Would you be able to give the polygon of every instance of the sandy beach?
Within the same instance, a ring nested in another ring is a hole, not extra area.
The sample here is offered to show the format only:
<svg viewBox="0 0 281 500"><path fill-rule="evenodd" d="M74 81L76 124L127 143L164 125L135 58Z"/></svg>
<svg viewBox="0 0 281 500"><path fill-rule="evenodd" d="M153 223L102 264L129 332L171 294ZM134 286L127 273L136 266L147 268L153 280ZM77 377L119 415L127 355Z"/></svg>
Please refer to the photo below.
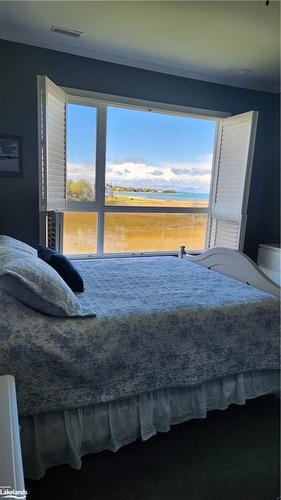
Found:
<svg viewBox="0 0 281 500"><path fill-rule="evenodd" d="M208 202L201 200L179 200L175 201L170 199L165 200L161 199L153 198L148 199L144 197L136 197L130 196L126 197L120 196L113 197L106 197L106 205L129 206L139 206L170 207L187 207L208 208Z"/></svg>

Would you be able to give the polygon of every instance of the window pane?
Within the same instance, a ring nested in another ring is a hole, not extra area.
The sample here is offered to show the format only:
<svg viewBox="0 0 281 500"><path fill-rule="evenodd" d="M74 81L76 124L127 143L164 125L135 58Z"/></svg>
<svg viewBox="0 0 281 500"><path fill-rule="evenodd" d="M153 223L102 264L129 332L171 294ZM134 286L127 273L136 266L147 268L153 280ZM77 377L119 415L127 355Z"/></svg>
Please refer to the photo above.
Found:
<svg viewBox="0 0 281 500"><path fill-rule="evenodd" d="M105 253L148 252L178 250L181 245L186 245L187 249L196 250L204 249L207 223L207 214L183 214L147 213L143 214L131 213L111 213L105 213Z"/></svg>
<svg viewBox="0 0 281 500"><path fill-rule="evenodd" d="M83 105L68 104L67 109L67 201L81 202L94 201L95 199L96 141L96 130L97 112L96 108Z"/></svg>
<svg viewBox="0 0 281 500"><path fill-rule="evenodd" d="M204 207L208 206L213 150L216 125L215 120L206 120L160 113L114 107L108 106L107 119L106 195L106 205L118 205L186 207L193 206Z"/></svg>
<svg viewBox="0 0 281 500"><path fill-rule="evenodd" d="M66 254L93 254L97 252L97 213L93 212L64 212L63 237L63 252Z"/></svg>

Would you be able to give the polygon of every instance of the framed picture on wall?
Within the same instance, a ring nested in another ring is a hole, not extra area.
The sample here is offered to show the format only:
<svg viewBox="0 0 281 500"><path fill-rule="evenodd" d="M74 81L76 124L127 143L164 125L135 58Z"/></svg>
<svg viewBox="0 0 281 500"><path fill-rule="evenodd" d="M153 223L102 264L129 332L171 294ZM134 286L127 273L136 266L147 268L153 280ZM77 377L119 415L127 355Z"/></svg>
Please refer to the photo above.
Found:
<svg viewBox="0 0 281 500"><path fill-rule="evenodd" d="M22 157L21 137L17 136L0 134L0 176L17 177L22 177Z"/></svg>

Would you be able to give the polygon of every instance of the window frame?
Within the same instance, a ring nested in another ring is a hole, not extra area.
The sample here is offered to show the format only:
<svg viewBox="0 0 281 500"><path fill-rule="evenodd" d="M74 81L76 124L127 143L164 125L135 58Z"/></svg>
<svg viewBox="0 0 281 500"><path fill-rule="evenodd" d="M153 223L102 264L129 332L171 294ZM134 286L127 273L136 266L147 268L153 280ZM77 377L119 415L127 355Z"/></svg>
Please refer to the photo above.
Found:
<svg viewBox="0 0 281 500"><path fill-rule="evenodd" d="M161 255L177 255L178 251L104 253L104 216L106 212L114 213L178 213L185 214L200 213L208 215L205 240L205 249L208 242L208 235L210 228L210 203L213 198L212 194L215 188L218 157L218 145L220 140L222 120L231 115L229 113L156 102L93 92L69 88L61 87L66 94L67 104L71 104L91 106L97 108L96 139L96 164L95 187L95 202L71 202L67 201L66 208L63 212L97 212L98 219L97 230L97 253L89 254L67 254L74 259L150 256ZM161 207L113 205L106 205L105 197L106 156L107 106L145 111L152 111L158 113L202 119L217 121L215 133L210 187L209 206L205 208L201 207ZM190 251L190 253L200 253L202 249Z"/></svg>

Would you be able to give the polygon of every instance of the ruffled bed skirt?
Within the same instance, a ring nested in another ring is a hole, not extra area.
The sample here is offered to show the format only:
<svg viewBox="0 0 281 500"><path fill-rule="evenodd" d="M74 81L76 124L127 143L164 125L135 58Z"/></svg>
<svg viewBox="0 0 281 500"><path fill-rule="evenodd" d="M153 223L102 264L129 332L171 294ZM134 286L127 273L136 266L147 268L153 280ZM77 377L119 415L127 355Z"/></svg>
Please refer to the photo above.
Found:
<svg viewBox="0 0 281 500"><path fill-rule="evenodd" d="M39 479L44 475L47 468L61 464L68 464L78 470L81 466L81 457L86 454L107 450L115 451L140 437L145 440L160 432L167 432L172 425L196 418L205 418L208 411L216 409L223 410L233 403L241 405L248 399L278 391L280 384L279 371L272 370L240 374L205 383L195 387L168 389L143 394L127 399L106 403L97 404L91 407L36 415L21 418L21 438L25 476L34 479Z"/></svg>

